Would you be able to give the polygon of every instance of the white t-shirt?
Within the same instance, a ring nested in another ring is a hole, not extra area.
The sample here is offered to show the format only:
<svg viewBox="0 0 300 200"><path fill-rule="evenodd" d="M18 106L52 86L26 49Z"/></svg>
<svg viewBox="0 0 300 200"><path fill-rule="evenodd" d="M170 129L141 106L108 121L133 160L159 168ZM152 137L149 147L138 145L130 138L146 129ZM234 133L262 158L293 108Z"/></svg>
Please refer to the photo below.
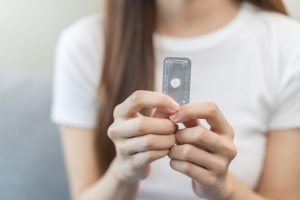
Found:
<svg viewBox="0 0 300 200"><path fill-rule="evenodd" d="M204 36L191 38L176 38L154 35L154 41L156 61L156 90L161 91L163 59L168 56L189 57L192 61L191 102L199 102L212 101L218 105L235 129L235 142L238 148L238 155L231 165L230 170L243 182L252 189L256 186L262 170L265 152L266 138L266 132L271 129L284 129L300 127L300 26L298 22L280 14L261 10L248 3L244 3L237 17L224 27L214 32ZM55 123L85 128L95 128L97 107L97 90L101 75L101 65L104 45L100 15L94 15L82 19L72 25L62 33L57 47L55 65L55 75L52 118ZM190 179L170 168L168 158L164 158L153 163L151 174L147 179L141 182L139 193L139 200L164 200L168 199L179 200L183 199L194 200L199 199L193 193Z"/></svg>

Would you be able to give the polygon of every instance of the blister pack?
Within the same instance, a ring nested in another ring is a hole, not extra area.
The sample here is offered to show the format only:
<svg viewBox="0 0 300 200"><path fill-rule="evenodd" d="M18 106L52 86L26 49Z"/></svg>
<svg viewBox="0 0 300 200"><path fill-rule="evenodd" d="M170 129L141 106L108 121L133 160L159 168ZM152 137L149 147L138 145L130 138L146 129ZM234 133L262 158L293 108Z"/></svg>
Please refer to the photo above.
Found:
<svg viewBox="0 0 300 200"><path fill-rule="evenodd" d="M168 95L181 105L189 103L190 99L190 93L191 71L191 60L187 58L172 57L168 57L164 59L163 68L163 84L162 89L163 93Z"/></svg>

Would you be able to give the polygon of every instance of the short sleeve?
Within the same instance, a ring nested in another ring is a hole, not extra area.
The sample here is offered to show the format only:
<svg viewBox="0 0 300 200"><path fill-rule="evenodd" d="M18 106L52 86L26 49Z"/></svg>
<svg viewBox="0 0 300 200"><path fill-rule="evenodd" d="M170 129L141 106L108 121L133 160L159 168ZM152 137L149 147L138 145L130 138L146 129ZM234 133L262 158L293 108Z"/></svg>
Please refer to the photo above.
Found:
<svg viewBox="0 0 300 200"><path fill-rule="evenodd" d="M96 124L97 110L97 91L100 75L99 52L96 46L97 42L90 35L75 33L82 30L69 30L62 33L58 41L55 54L55 62L52 109L52 121L61 125L66 125L83 128L94 128Z"/></svg>
<svg viewBox="0 0 300 200"><path fill-rule="evenodd" d="M300 128L300 47L298 50L294 51L289 60L284 68L281 72L280 80L278 84L277 93L276 105L275 105L273 114L271 118L270 125L270 129L281 129Z"/></svg>

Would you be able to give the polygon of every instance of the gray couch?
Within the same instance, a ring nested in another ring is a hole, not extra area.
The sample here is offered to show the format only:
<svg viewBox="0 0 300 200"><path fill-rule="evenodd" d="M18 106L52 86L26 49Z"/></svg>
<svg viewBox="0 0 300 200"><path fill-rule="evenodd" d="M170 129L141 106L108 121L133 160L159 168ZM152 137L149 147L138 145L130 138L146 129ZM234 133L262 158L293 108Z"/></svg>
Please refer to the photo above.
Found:
<svg viewBox="0 0 300 200"><path fill-rule="evenodd" d="M51 87L51 72L18 73L11 71L0 71L0 169L0 200L65 200L70 199L60 143L57 128L50 121Z"/></svg>

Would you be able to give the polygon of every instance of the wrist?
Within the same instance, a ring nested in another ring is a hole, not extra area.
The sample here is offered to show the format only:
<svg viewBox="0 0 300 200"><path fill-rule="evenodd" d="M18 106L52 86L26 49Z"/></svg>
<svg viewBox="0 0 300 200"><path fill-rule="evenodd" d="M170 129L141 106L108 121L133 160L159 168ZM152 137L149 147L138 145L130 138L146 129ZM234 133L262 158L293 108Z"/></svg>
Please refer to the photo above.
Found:
<svg viewBox="0 0 300 200"><path fill-rule="evenodd" d="M234 186L233 188L232 178L229 173L228 173L226 177L225 183L223 189L221 193L222 195L221 194L222 198L219 200L232 200L233 196Z"/></svg>
<svg viewBox="0 0 300 200"><path fill-rule="evenodd" d="M139 183L139 179L135 178L130 176L126 170L122 165L119 159L117 158L115 158L112 162L108 172L112 178L120 184L124 184L134 186L132 185L136 185Z"/></svg>

